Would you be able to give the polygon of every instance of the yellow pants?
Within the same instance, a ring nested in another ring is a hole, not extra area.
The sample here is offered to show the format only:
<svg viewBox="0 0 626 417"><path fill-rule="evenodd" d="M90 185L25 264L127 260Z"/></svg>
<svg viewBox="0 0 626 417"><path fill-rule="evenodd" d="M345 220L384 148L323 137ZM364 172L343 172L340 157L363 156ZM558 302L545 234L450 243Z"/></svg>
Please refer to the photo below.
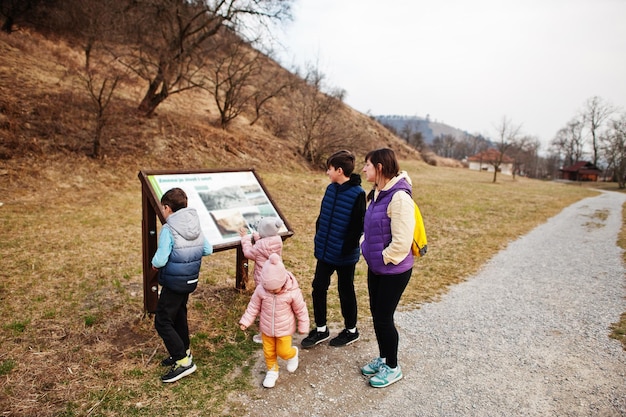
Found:
<svg viewBox="0 0 626 417"><path fill-rule="evenodd" d="M296 355L297 351L292 345L292 336L272 337L262 333L263 348L267 369L278 371L278 367L277 358L279 357L285 360L291 359Z"/></svg>

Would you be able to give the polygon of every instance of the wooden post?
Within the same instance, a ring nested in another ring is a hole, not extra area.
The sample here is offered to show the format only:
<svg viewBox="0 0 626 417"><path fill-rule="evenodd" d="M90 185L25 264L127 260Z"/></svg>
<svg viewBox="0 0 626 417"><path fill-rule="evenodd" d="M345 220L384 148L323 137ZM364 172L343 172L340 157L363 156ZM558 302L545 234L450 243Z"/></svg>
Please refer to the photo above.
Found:
<svg viewBox="0 0 626 417"><path fill-rule="evenodd" d="M144 310L149 313L155 313L158 300L158 272L152 270L151 259L157 249L157 216L155 211L149 201L147 191L142 187L142 255L143 277Z"/></svg>
<svg viewBox="0 0 626 417"><path fill-rule="evenodd" d="M246 289L249 277L248 274L248 261L245 257L241 245L236 247L236 262L237 266L236 271L236 288L239 290L244 290Z"/></svg>

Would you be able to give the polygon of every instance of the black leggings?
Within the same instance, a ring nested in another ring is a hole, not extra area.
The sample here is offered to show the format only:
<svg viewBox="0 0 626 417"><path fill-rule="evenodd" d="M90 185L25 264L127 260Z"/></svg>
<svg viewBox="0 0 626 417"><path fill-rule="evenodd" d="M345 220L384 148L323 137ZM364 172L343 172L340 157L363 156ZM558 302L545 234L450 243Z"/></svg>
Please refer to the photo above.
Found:
<svg viewBox="0 0 626 417"><path fill-rule="evenodd" d="M357 321L357 304L354 285L355 264L351 264L342 266L333 265L318 260L312 285L312 296L315 322L318 327L326 326L327 317L327 292L329 287L332 273L336 271L338 278L338 294L345 327L349 329L356 327Z"/></svg>
<svg viewBox="0 0 626 417"><path fill-rule="evenodd" d="M379 353L381 358L385 358L388 366L394 369L397 365L397 358L399 338L398 334L394 321L394 314L400 299L410 279L412 273L412 269L402 273L393 275L377 275L368 269L368 288L370 300L370 309L373 320L374 328L379 348Z"/></svg>

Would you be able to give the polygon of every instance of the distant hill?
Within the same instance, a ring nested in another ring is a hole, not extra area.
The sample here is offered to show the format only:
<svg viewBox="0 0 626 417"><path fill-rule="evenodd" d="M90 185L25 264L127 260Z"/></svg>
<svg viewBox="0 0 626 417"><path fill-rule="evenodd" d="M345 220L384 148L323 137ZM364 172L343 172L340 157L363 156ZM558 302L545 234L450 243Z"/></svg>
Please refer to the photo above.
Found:
<svg viewBox="0 0 626 417"><path fill-rule="evenodd" d="M459 139L468 135L468 132L442 123L434 122L429 119L416 116L390 115L373 116L378 122L386 126L391 126L400 134L408 126L412 132L421 132L423 136L424 140L427 144L432 144L435 137L446 135L452 135Z"/></svg>

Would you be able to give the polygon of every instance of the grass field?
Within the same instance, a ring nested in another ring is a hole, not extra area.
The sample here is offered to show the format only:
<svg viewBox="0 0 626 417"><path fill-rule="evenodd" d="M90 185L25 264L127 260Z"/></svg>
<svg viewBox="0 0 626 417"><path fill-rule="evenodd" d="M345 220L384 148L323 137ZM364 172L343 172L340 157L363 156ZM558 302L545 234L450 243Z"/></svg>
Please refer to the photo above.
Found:
<svg viewBox="0 0 626 417"><path fill-rule="evenodd" d="M204 259L200 287L190 298L190 324L193 350L199 377L188 378L178 384L164 385L158 380L163 371L158 362L167 354L153 327L152 318L143 313L141 257L141 187L135 171L122 176L109 174L95 162L87 160L64 168L55 165L42 167L39 188L26 181L2 196L0 255L0 312L3 322L0 331L0 414L14 416L73 416L240 415L244 413L228 400L229 393L249 388L251 359L259 346L250 341L255 328L242 333L236 325L252 293L234 290L235 251L222 251ZM492 183L492 174L450 168L432 167L420 162L402 161L413 179L414 195L424 216L429 239L429 254L416 262L413 278L402 300L403 308L413 308L436 299L450 287L476 272L485 262L506 245L576 201L598 193L584 186L498 176L498 183ZM328 179L323 173L275 171L257 172L296 233L285 241L284 258L287 268L296 274L310 306L310 285L315 264L312 252L314 224ZM362 260L357 267L356 283L360 315L367 315L366 267ZM340 322L340 312L333 282L329 296L329 322Z"/></svg>

